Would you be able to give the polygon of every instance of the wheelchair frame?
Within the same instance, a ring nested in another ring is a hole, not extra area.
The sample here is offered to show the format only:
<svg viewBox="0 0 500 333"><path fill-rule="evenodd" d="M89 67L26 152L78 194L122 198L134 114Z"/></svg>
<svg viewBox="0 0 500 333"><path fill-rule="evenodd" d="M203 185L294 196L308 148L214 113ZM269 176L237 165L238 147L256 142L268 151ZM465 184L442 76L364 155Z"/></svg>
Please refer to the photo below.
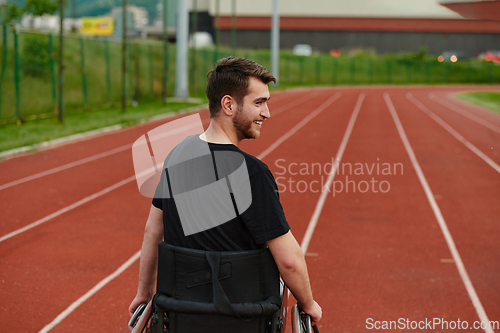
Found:
<svg viewBox="0 0 500 333"><path fill-rule="evenodd" d="M230 252L212 252L175 247L164 242L159 243L157 293L151 302L146 306L142 315L134 314L129 326L133 325L136 318L140 315L138 322L133 329L133 333L164 333L219 332L219 328L214 326L222 321L225 328L244 333L284 333L288 314L288 290L279 276L279 272L272 256L268 249ZM300 315L300 311L296 305L292 313L294 333L312 333L309 315ZM305 324L296 324L302 320ZM142 311L139 307L137 313ZM245 287L241 288L242 283Z"/></svg>
<svg viewBox="0 0 500 333"><path fill-rule="evenodd" d="M157 326L162 325L165 318L161 322L156 313L152 311L153 305L153 301L150 301L147 306L139 307L129 323L129 326L134 327L131 333L157 333ZM292 333L320 333L316 325L312 326L311 316L303 314L297 304L292 307L291 314ZM282 322L275 323L277 329L275 333L285 333L287 322L287 313L288 313L286 304L288 291L285 285L282 291L282 305L280 309L280 313L281 315L279 319ZM136 324L135 325L136 319L138 319Z"/></svg>

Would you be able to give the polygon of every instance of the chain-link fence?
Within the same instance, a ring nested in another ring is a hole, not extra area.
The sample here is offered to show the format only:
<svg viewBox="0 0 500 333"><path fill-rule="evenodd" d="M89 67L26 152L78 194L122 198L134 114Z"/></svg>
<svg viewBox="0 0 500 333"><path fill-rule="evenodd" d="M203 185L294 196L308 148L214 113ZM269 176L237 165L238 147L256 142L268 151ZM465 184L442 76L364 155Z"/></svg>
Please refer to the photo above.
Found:
<svg viewBox="0 0 500 333"><path fill-rule="evenodd" d="M500 66L493 63L472 59L454 62L439 62L436 57L414 54L377 55L368 53L350 54L334 57L327 54L316 54L308 57L293 55L291 51L282 50L280 58L280 87L323 85L393 84L500 83ZM57 112L57 78L59 38L50 34L19 32L3 26L0 48L0 124L36 118L54 116ZM100 108L120 104L122 93L121 41L68 35L64 41L64 110ZM165 65L167 75L165 76L167 96L173 96L175 81L175 44L169 44L165 55L163 41L138 39L130 41L127 48L126 97L129 103L160 99L162 95ZM219 47L217 51L208 49L190 50L189 73L189 88L192 96L200 97L204 95L207 69L219 59L232 53L231 48ZM270 50L239 50L235 55L249 58L270 69Z"/></svg>

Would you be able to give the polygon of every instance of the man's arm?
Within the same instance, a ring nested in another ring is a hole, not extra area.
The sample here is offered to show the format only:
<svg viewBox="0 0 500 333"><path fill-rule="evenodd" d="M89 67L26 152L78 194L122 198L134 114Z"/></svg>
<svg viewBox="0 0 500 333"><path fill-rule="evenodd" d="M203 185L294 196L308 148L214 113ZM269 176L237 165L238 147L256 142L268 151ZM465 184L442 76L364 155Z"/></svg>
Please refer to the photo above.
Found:
<svg viewBox="0 0 500 333"><path fill-rule="evenodd" d="M322 316L322 308L314 301L310 285L305 259L301 249L295 238L290 231L281 236L266 242L274 258L283 279L285 283L296 299L300 307L305 313L309 314L314 322L318 322Z"/></svg>
<svg viewBox="0 0 500 333"><path fill-rule="evenodd" d="M151 208L148 219L146 223L142 247L141 252L140 263L139 282L137 294L135 298L129 306L129 311L131 317L136 309L140 304L148 303L154 295L155 291L157 269L158 251L158 243L163 240L163 211L151 205Z"/></svg>

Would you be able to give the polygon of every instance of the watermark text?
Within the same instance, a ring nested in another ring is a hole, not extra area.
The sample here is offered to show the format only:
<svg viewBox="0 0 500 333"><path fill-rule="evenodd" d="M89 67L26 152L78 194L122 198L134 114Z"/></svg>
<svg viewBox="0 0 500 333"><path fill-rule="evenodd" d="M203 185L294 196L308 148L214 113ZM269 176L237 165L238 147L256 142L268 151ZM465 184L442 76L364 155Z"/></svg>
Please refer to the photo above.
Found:
<svg viewBox="0 0 500 333"><path fill-rule="evenodd" d="M326 190L334 195L340 193L385 193L389 192L391 188L391 184L389 180L391 176L403 175L403 164L384 162L377 158L376 161L360 163L340 162L332 157L330 162L324 163L289 162L284 159L277 159L274 164L275 168L274 172L279 192L302 193L319 193ZM330 185L329 178L331 175L335 176ZM307 176L308 180L301 179Z"/></svg>
<svg viewBox="0 0 500 333"><path fill-rule="evenodd" d="M446 320L443 318L426 318L423 320L411 320L407 318L399 318L396 320L376 320L372 318L366 318L365 325L366 329L375 330L392 330L396 329L403 330L422 330L426 329L431 330L457 330L480 329L499 329L500 325L500 321L475 321L472 323L460 319L454 320Z"/></svg>

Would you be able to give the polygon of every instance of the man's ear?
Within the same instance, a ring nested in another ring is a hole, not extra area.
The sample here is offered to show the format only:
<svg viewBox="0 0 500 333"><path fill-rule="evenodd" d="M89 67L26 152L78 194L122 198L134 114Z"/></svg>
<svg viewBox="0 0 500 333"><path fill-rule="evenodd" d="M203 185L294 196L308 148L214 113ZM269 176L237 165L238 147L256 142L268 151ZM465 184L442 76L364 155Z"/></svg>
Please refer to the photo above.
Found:
<svg viewBox="0 0 500 333"><path fill-rule="evenodd" d="M221 100L221 110L224 114L228 116L232 116L233 115L233 111L235 111L235 101L233 97L229 95L224 95Z"/></svg>

